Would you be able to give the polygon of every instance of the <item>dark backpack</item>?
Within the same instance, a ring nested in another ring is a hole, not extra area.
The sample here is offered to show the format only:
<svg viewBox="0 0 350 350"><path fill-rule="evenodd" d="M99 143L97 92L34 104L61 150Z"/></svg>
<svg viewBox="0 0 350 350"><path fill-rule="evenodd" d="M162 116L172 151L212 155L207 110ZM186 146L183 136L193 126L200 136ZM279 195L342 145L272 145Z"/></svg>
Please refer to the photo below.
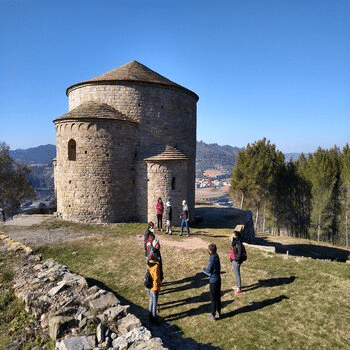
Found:
<svg viewBox="0 0 350 350"><path fill-rule="evenodd" d="M242 242L241 247L241 256L240 263L242 263L247 260L247 253L244 245Z"/></svg>
<svg viewBox="0 0 350 350"><path fill-rule="evenodd" d="M150 289L153 287L153 280L149 269L147 269L144 277L144 284L145 288Z"/></svg>

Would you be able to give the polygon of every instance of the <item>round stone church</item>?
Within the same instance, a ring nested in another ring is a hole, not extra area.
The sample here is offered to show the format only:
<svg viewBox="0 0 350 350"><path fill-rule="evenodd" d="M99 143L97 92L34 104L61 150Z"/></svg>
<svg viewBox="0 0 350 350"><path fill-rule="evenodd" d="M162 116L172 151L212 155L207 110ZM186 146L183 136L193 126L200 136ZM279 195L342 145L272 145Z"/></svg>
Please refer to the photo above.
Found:
<svg viewBox="0 0 350 350"><path fill-rule="evenodd" d="M58 215L64 219L72 221L106 223L136 221L155 221L155 208L157 200L161 196L165 206L166 201L170 201L173 209L173 222L176 226L181 212L181 204L184 199L188 202L190 213L194 211L195 197L196 120L196 105L199 98L195 93L184 87L175 83L136 61L132 61L120 67L86 81L71 85L66 91L68 98L69 112L55 119L57 152L54 173Z"/></svg>

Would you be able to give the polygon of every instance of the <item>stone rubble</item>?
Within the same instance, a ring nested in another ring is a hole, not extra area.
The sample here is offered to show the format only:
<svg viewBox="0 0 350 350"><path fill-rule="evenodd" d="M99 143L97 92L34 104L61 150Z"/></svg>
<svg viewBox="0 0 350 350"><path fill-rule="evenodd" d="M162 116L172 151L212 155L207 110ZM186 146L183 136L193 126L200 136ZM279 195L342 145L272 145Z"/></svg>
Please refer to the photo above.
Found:
<svg viewBox="0 0 350 350"><path fill-rule="evenodd" d="M24 257L24 264L16 272L14 287L15 294L25 301L25 309L39 320L43 332L48 334L56 343L56 350L96 350L100 349L117 350L138 350L149 349L160 350L167 349L160 338L154 338L149 330L145 328L137 317L129 313L129 305L122 305L112 292L101 289L95 285L89 288L85 278L69 271L67 267L59 264L52 259L42 261L40 256L27 253Z"/></svg>

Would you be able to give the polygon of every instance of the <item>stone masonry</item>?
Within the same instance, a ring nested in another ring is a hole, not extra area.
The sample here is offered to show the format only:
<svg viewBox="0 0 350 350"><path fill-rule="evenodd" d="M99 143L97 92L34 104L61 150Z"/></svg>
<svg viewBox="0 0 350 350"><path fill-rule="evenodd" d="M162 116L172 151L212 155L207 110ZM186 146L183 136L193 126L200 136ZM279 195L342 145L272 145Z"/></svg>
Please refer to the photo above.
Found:
<svg viewBox="0 0 350 350"><path fill-rule="evenodd" d="M69 112L54 120L56 127L56 137L57 157L55 161L55 185L58 215L67 220L103 223L129 221L155 221L155 206L158 197L171 201L175 218L180 215L182 200L187 199L190 211L194 210L195 192L196 121L196 104L199 98L196 94L162 76L136 61L132 62L84 82L73 85L67 89Z"/></svg>

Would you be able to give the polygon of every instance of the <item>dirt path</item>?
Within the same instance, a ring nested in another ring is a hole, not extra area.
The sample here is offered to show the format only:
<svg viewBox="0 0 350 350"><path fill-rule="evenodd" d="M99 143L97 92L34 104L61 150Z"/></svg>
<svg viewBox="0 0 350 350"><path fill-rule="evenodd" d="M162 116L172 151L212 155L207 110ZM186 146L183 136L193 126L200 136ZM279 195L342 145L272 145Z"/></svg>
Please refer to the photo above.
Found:
<svg viewBox="0 0 350 350"><path fill-rule="evenodd" d="M7 220L7 221L3 223L3 225L8 226L30 226L39 224L46 220L47 220L53 217L53 215L48 215L36 214L34 215L15 215L13 219Z"/></svg>
<svg viewBox="0 0 350 350"><path fill-rule="evenodd" d="M31 228L32 225L38 225L45 221L53 218L53 215L45 214L46 215L38 214L34 215L17 215L12 219L0 224L0 232L2 227L11 226L17 226L21 229L7 232L6 235L19 242L27 245L33 248L37 246L68 241L87 236L87 233L66 228L45 229L41 228L35 229Z"/></svg>
<svg viewBox="0 0 350 350"><path fill-rule="evenodd" d="M88 234L84 232L68 229L70 228L42 229L43 228L34 229L29 227L33 225L38 225L44 221L52 219L53 215L44 215L39 214L35 215L19 215L14 217L14 219L6 221L3 226L17 226L22 227L18 230L8 232L7 235L19 242L27 245L33 248L39 246L54 243L64 242L87 236ZM185 235L183 241L176 241L170 238L172 237L163 235L156 235L162 246L167 246L181 248L188 250L207 248L208 243L197 237L186 237ZM139 237L143 241L143 235ZM0 232L1 230L1 224L0 226Z"/></svg>

